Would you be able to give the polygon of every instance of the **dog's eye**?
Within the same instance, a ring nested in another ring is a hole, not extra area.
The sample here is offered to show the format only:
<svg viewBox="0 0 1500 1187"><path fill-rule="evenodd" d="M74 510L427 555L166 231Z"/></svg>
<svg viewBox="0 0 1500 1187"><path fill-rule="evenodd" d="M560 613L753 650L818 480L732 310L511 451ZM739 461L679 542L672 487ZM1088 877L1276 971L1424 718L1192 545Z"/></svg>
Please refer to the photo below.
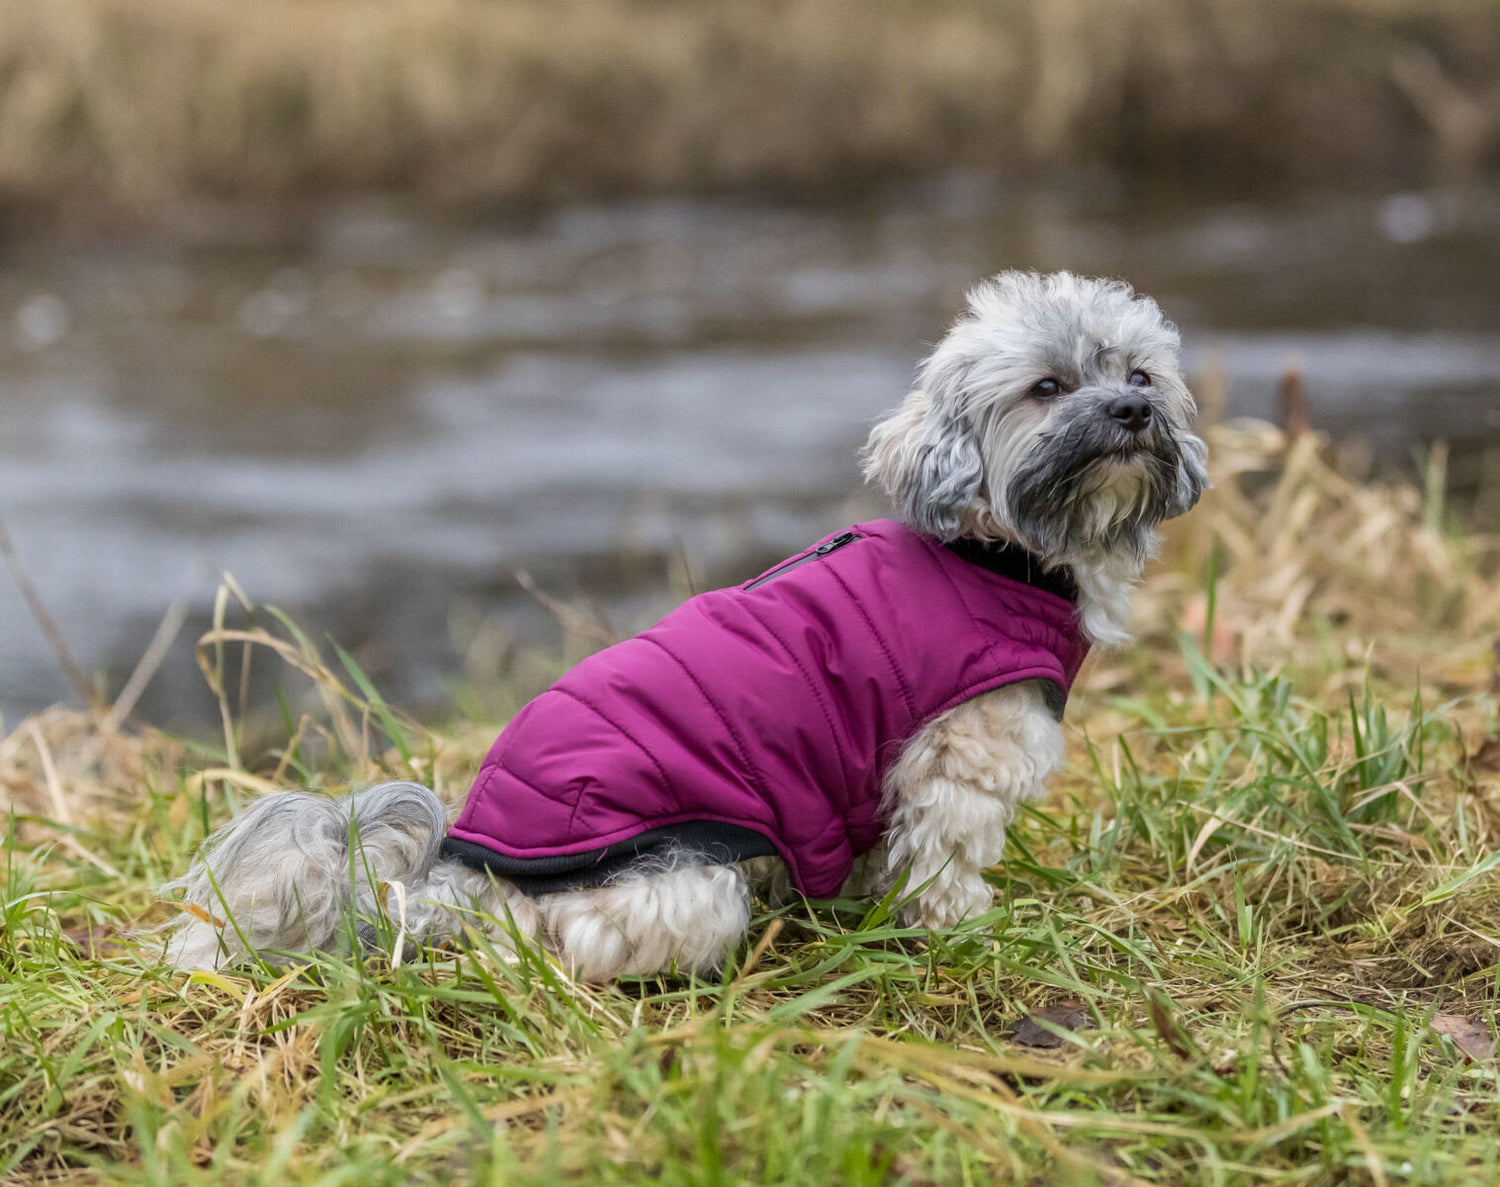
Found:
<svg viewBox="0 0 1500 1187"><path fill-rule="evenodd" d="M1152 381L1150 375L1142 369L1136 369L1131 372L1128 377L1127 382L1130 387L1139 388L1143 388L1151 386Z"/></svg>
<svg viewBox="0 0 1500 1187"><path fill-rule="evenodd" d="M1030 395L1040 399L1050 399L1061 393L1062 389L1061 384L1055 378L1047 377L1036 382L1030 389Z"/></svg>

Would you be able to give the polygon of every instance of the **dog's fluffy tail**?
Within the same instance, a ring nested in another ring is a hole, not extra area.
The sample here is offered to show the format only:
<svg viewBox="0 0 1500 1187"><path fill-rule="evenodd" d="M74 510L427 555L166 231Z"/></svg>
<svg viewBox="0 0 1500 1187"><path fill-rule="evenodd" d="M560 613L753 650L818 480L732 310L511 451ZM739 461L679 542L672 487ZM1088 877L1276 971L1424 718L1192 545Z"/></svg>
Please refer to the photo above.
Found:
<svg viewBox="0 0 1500 1187"><path fill-rule="evenodd" d="M531 911L523 896L486 875L438 854L447 825L444 805L432 791L415 783L397 782L374 786L338 800L303 792L282 792L265 797L210 835L188 873L162 887L162 893L181 892L180 917L168 925L167 960L176 967L217 969L256 954L348 953L356 946L375 946L385 919L391 931L417 942L437 942L460 931L464 918L503 917L508 910Z"/></svg>

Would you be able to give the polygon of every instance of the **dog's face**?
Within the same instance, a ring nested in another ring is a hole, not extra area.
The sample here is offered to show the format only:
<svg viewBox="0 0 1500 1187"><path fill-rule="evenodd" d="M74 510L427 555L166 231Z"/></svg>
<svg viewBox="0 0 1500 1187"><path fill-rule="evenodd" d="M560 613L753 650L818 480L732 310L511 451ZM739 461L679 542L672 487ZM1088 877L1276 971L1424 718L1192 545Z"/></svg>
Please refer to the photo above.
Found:
<svg viewBox="0 0 1500 1187"><path fill-rule="evenodd" d="M1047 558L1072 559L1123 548L1143 557L1154 545L1156 524L1191 509L1206 483L1206 447L1189 429L1196 407L1179 371L1177 331L1154 303L1122 282L1008 271L979 286L969 295L969 308L923 364L919 386L896 412L876 426L865 451L866 473L885 487L905 523L943 540L964 536L1015 542Z"/></svg>

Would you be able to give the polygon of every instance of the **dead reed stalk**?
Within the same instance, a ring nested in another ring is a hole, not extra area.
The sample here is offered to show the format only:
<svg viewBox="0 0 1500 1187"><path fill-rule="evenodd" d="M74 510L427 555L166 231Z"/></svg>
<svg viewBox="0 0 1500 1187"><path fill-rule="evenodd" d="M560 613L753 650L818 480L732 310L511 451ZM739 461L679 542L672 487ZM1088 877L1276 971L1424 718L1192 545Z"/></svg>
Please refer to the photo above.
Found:
<svg viewBox="0 0 1500 1187"><path fill-rule="evenodd" d="M199 200L283 201L383 187L428 204L472 210L566 196L762 187L839 196L872 181L934 169L1113 166L1149 180L1396 177L1477 169L1492 155L1500 128L1500 28L1490 5L1451 0L1336 0L987 3L977 0L873 0L854 11L838 0L748 0L731 6L676 0L278 0L236 6L215 0L5 0L0 5L0 197L54 213L110 211L158 221Z"/></svg>

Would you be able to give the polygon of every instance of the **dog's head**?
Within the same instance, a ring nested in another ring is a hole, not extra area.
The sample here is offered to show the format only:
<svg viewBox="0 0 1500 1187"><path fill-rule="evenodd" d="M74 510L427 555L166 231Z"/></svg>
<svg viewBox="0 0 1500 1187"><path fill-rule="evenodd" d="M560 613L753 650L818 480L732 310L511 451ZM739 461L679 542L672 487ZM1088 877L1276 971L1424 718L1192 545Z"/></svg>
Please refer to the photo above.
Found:
<svg viewBox="0 0 1500 1187"><path fill-rule="evenodd" d="M1069 560L1124 550L1143 558L1155 543L1155 525L1192 508L1206 484L1206 447L1189 429L1196 408L1179 370L1179 335L1154 302L1123 282L1007 271L978 286L969 295L968 308L921 367L918 389L873 430L864 454L866 475L884 486L904 522L942 540L967 537L1017 543L1048 559Z"/></svg>

